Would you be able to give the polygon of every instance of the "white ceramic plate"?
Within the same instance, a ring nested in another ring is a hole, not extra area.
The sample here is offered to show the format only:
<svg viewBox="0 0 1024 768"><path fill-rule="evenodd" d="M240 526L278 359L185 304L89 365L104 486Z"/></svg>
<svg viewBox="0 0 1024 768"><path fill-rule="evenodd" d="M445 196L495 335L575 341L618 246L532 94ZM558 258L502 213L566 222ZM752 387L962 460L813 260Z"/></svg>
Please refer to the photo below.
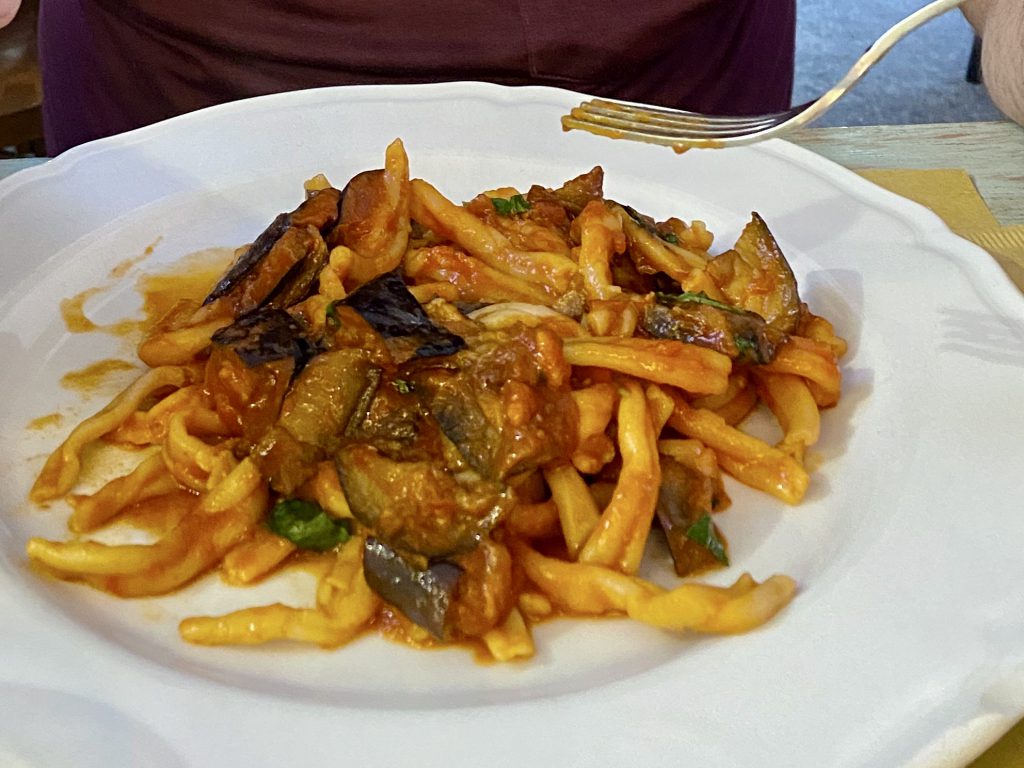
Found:
<svg viewBox="0 0 1024 768"><path fill-rule="evenodd" d="M951 235L934 215L788 143L685 154L559 130L559 118L579 97L563 91L457 85L319 90L234 103L88 145L0 183L0 352L2 508L0 527L0 758L16 765L287 766L327 762L367 765L861 766L963 763L983 749L1024 713L1024 514L1024 408L1024 301L987 254ZM538 631L538 656L528 664L479 666L464 651L417 652L370 637L335 653L283 645L257 649L196 649L177 640L178 618L263 600L267 591L288 598L305 586L297 575L257 591L224 589L211 578L167 599L126 601L36 577L25 567L24 542L33 533L62 537L66 508L33 509L24 497L44 457L78 419L100 406L120 381L86 399L59 386L59 376L102 358L133 359L130 347L115 335L66 333L57 303L91 286L104 286L85 309L101 325L136 312L135 274L165 267L197 249L248 242L276 214L301 200L302 180L322 170L339 185L357 171L380 165L387 142L401 136L414 170L457 201L495 185L553 185L601 163L609 195L659 217L703 218L728 246L753 209L764 215L793 264L805 299L850 341L842 403L824 417L820 469L804 504L795 509L733 485L734 509L722 516L735 566L717 579L786 572L801 583L795 602L761 631L730 638L679 638L621 621L551 623ZM109 272L156 241L155 251L118 282ZM66 415L60 429L28 430L30 419L58 411Z"/></svg>

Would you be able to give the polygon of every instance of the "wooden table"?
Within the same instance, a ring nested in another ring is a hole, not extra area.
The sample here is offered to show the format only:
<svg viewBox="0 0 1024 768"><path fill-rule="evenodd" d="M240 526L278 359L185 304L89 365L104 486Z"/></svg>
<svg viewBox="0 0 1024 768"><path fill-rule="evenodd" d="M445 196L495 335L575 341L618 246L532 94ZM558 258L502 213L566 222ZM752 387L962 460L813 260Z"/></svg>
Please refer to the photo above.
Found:
<svg viewBox="0 0 1024 768"><path fill-rule="evenodd" d="M967 171L991 210L1003 226L1024 224L1024 128L1009 122L985 122L892 126L876 126L845 128L804 129L791 135L790 140L849 168L914 168L918 169L957 168Z"/></svg>
<svg viewBox="0 0 1024 768"><path fill-rule="evenodd" d="M980 193L1000 223L1005 226L1024 224L1024 128L1008 122L988 122L899 126L805 129L791 135L791 141L849 168L913 168L920 169L963 168L973 179ZM999 768L1022 765L1018 760L1024 751L1024 723L1021 723L976 762L975 768ZM0 179L21 169L42 163L44 158L0 160Z"/></svg>

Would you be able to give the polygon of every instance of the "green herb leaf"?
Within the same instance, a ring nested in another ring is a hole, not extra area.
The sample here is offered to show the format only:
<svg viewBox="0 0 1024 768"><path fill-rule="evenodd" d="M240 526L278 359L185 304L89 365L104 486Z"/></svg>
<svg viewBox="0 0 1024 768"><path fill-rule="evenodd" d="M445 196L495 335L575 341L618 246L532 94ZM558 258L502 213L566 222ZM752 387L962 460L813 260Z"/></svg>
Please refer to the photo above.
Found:
<svg viewBox="0 0 1024 768"><path fill-rule="evenodd" d="M325 320L326 324L336 330L340 327L341 323L340 319L337 314L336 304L339 302L333 301L327 305L327 307L325 312L326 316Z"/></svg>
<svg viewBox="0 0 1024 768"><path fill-rule="evenodd" d="M669 233L659 233L660 238L665 241L672 244L679 244L679 240L678 236L671 232Z"/></svg>
<svg viewBox="0 0 1024 768"><path fill-rule="evenodd" d="M747 354L753 357L758 357L758 346L756 341L738 334L733 337L733 340L738 351L742 354Z"/></svg>
<svg viewBox="0 0 1024 768"><path fill-rule="evenodd" d="M718 309L736 314L745 314L745 310L711 298L701 290L700 292L685 292L678 294L656 293L656 298L662 302L679 304L686 303L695 303L707 305Z"/></svg>
<svg viewBox="0 0 1024 768"><path fill-rule="evenodd" d="M516 194L507 199L495 197L489 199L498 214L506 217L529 211L533 206L520 194Z"/></svg>
<svg viewBox="0 0 1024 768"><path fill-rule="evenodd" d="M729 565L728 558L724 544L719 537L717 530L709 515L705 514L686 530L686 537L708 550L715 558L719 562L724 565Z"/></svg>
<svg viewBox="0 0 1024 768"><path fill-rule="evenodd" d="M302 549L325 551L349 540L351 533L350 521L331 517L317 504L298 499L282 499L276 503L271 512L268 525L274 533L292 542Z"/></svg>
<svg viewBox="0 0 1024 768"><path fill-rule="evenodd" d="M402 394L411 394L414 390L414 385L409 381L402 379L394 379L391 383L395 390Z"/></svg>

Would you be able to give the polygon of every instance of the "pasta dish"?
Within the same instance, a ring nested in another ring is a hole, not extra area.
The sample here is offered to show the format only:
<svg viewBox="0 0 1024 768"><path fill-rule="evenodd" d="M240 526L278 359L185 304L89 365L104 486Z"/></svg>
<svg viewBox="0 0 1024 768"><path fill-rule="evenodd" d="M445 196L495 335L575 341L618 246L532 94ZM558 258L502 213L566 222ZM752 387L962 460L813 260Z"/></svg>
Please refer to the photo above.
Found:
<svg viewBox="0 0 1024 768"><path fill-rule="evenodd" d="M147 370L98 413L80 423L48 458L29 495L39 505L62 498L70 503L69 541L29 540L27 555L41 570L124 598L167 594L215 571L230 585L252 584L293 565L313 570L318 584L305 605L246 606L226 615L182 617L181 638L203 646L291 640L335 648L370 630L419 647L464 642L500 662L534 655L533 625L555 616L621 616L677 632L736 633L768 621L793 598L797 584L781 573L758 581L745 572L726 588L702 583L695 576L729 564L728 545L714 518L730 504L722 473L792 505L800 502L810 482L804 454L818 439L821 413L839 400L844 341L801 301L793 272L764 221L755 213L733 246L712 256L713 236L698 219L660 221L604 196L600 166L556 188L496 188L458 205L423 179L411 178L405 149L398 139L386 148L384 168L357 174L339 190L321 175L306 182L302 204L278 216L235 260L202 301L181 301L149 330L137 353ZM74 492L91 447L99 442L135 449L136 465L90 494ZM154 542L113 545L94 540L94 532L147 510L160 512ZM668 588L637 575L651 539L667 545L678 581ZM773 445L739 428L756 407L775 416L783 437Z"/></svg>

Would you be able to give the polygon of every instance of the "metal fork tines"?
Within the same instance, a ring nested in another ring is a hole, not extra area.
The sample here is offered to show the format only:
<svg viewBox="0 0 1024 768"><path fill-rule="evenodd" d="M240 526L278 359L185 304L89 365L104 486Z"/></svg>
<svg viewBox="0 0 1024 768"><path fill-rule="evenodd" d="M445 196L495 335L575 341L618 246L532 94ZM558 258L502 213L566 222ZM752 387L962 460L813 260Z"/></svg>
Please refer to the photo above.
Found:
<svg viewBox="0 0 1024 768"><path fill-rule="evenodd" d="M784 111L747 117L716 116L656 107L638 106L599 99L585 102L561 118L564 130L579 129L602 136L627 139L670 146L679 151L692 147L721 147L747 144L773 137L808 124L822 115L843 95L861 79L870 68L880 61L897 42L925 23L963 4L967 0L934 0L890 28L857 60L842 79L817 99Z"/></svg>
<svg viewBox="0 0 1024 768"><path fill-rule="evenodd" d="M698 113L649 107L641 107L594 98L572 109L570 115L562 118L563 128L580 129L659 143L660 139L670 144L686 140L695 141L721 139L745 135L753 131L766 130L785 121L802 111L806 105L775 113L746 117L709 116Z"/></svg>

